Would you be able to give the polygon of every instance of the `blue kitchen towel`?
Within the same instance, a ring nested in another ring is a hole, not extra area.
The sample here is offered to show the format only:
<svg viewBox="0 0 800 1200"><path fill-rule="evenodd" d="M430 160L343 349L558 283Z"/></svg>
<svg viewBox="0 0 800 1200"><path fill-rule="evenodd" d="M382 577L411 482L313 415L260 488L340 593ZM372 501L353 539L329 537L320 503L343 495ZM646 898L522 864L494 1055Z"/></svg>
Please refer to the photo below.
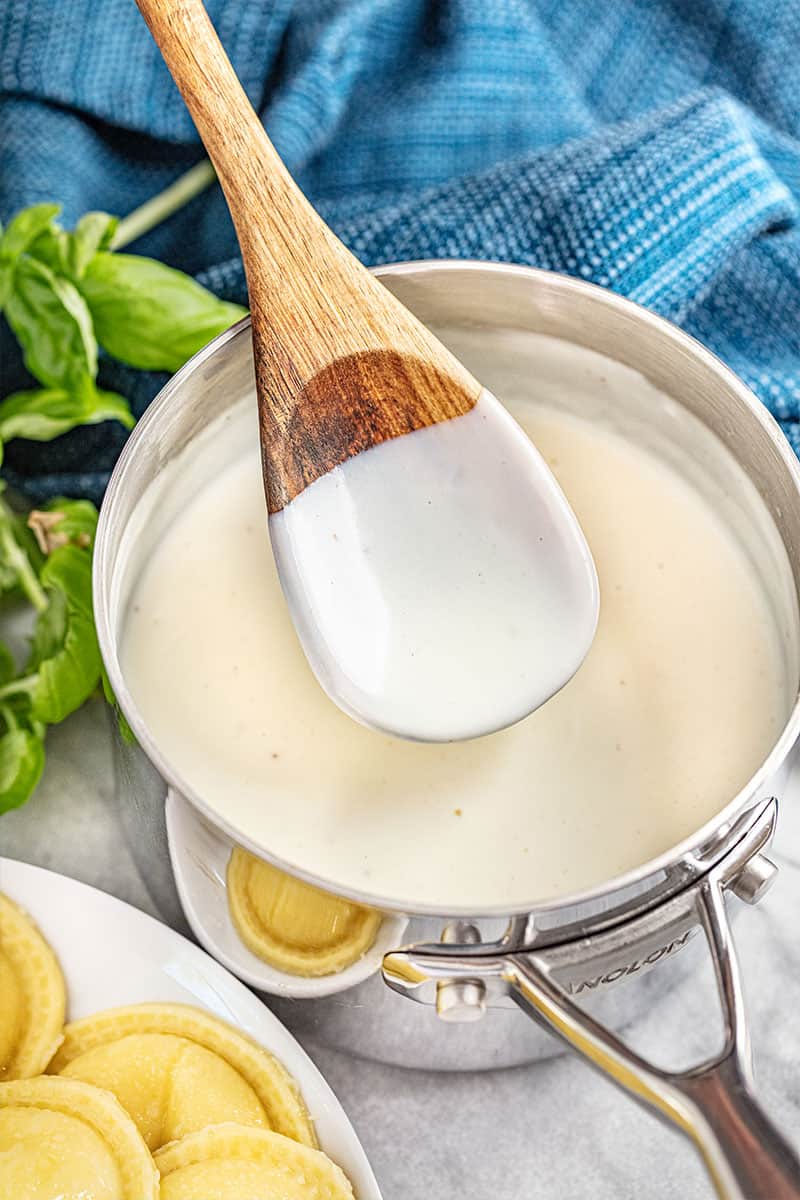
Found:
<svg viewBox="0 0 800 1200"><path fill-rule="evenodd" d="M800 3L794 0L439 0L209 0L208 8L241 79L291 170L334 228L367 264L421 257L467 257L527 263L573 274L615 289L684 325L740 373L777 416L796 451L800 447ZM61 200L68 223L90 207L125 215L201 158L203 148L132 0L0 0L0 217L34 201ZM246 300L234 234L217 186L133 246L192 272L227 298ZM34 498L62 491L99 496L124 436L116 426L74 432L51 445L11 444L6 465L13 480ZM161 380L104 362L100 379L130 396L139 413ZM0 395L22 384L24 374L6 329L3 333Z"/></svg>

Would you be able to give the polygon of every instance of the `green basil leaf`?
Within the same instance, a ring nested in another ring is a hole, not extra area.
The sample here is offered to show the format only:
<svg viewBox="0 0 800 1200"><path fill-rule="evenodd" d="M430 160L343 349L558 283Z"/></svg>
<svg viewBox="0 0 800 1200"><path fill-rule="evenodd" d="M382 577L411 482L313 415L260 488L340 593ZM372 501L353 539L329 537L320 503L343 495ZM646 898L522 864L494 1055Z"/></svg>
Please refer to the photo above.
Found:
<svg viewBox="0 0 800 1200"><path fill-rule="evenodd" d="M54 222L29 244L26 250L26 256L30 256L50 268L55 274L62 275L66 273L66 265L68 257L68 242L69 234Z"/></svg>
<svg viewBox="0 0 800 1200"><path fill-rule="evenodd" d="M6 561L0 561L0 594L5 594L13 591L17 589L19 585L19 577L12 564Z"/></svg>
<svg viewBox="0 0 800 1200"><path fill-rule="evenodd" d="M91 556L74 545L68 545L54 551L46 561L39 578L48 596L48 606L38 617L33 633L31 654L26 673L35 674L35 682L30 691L32 717L37 720L50 724L59 722L82 705L99 684L101 661L92 614Z"/></svg>
<svg viewBox="0 0 800 1200"><path fill-rule="evenodd" d="M50 268L55 274L65 276L73 282L79 281L92 258L98 251L107 249L118 224L118 219L104 212L89 212L80 218L72 232L67 232L54 223L27 246L27 253Z"/></svg>
<svg viewBox="0 0 800 1200"><path fill-rule="evenodd" d="M33 676L41 663L55 656L63 646L66 636L68 617L66 593L61 589L52 589L48 599L48 607L38 616L31 639L31 651L25 674Z"/></svg>
<svg viewBox="0 0 800 1200"><path fill-rule="evenodd" d="M9 263L0 261L0 312L4 308L13 286L13 269Z"/></svg>
<svg viewBox="0 0 800 1200"><path fill-rule="evenodd" d="M33 531L40 550L45 556L66 545L71 544L84 549L91 549L94 540L98 518L97 508L88 500L71 500L64 498L56 498L48 503L43 510L31 510L27 520L27 527Z"/></svg>
<svg viewBox="0 0 800 1200"><path fill-rule="evenodd" d="M13 513L3 501L0 505L0 594L11 591L17 587L19 582L16 558L18 551L14 537L13 522Z"/></svg>
<svg viewBox="0 0 800 1200"><path fill-rule="evenodd" d="M100 252L92 259L81 282L81 290L90 309L98 341L112 356L136 368L174 372L210 340L246 314L244 308L220 300L185 274L149 258Z"/></svg>
<svg viewBox="0 0 800 1200"><path fill-rule="evenodd" d="M5 305L6 318L23 349L26 368L42 383L50 388L63 388L70 390L83 383L87 377L93 380L97 370L97 346L90 313L85 301L73 283L55 273L43 263L28 256L18 261L13 287Z"/></svg>
<svg viewBox="0 0 800 1200"><path fill-rule="evenodd" d="M78 222L73 232L68 235L67 269L69 274L77 279L81 278L94 255L108 247L119 223L118 219L105 212L94 211L86 213Z"/></svg>
<svg viewBox="0 0 800 1200"><path fill-rule="evenodd" d="M0 239L0 257L14 262L43 231L47 230L61 210L61 206L57 204L38 204L22 210L15 215L9 223Z"/></svg>
<svg viewBox="0 0 800 1200"><path fill-rule="evenodd" d="M41 776L45 759L43 741L36 733L24 728L13 727L0 737L0 813L7 812L24 804L33 792Z"/></svg>
<svg viewBox="0 0 800 1200"><path fill-rule="evenodd" d="M59 388L37 389L13 393L0 402L0 440L6 442L17 436L37 441L49 441L78 425L93 424L108 420L117 420L127 428L133 428L134 420L127 401L119 394L98 389L90 379L84 378L73 393Z"/></svg>
<svg viewBox="0 0 800 1200"><path fill-rule="evenodd" d="M118 393L98 388L92 383L89 388L85 388L81 398L81 405L79 423L83 425L100 423L109 420L116 420L129 430L135 426L135 419L131 411L128 400Z"/></svg>
<svg viewBox="0 0 800 1200"><path fill-rule="evenodd" d="M13 393L0 402L0 437L4 442L16 437L22 437L38 441L50 440L71 427L74 404L68 392L58 389L35 389Z"/></svg>
<svg viewBox="0 0 800 1200"><path fill-rule="evenodd" d="M70 542L92 547L98 521L98 510L92 502L87 500L74 500L58 496L46 504L46 511L51 515L58 518L53 527L56 532L65 535Z"/></svg>
<svg viewBox="0 0 800 1200"><path fill-rule="evenodd" d="M35 538L20 515L12 511L5 502L0 502L0 593L13 592L21 587L33 604L42 594L37 575L44 560L36 544Z"/></svg>

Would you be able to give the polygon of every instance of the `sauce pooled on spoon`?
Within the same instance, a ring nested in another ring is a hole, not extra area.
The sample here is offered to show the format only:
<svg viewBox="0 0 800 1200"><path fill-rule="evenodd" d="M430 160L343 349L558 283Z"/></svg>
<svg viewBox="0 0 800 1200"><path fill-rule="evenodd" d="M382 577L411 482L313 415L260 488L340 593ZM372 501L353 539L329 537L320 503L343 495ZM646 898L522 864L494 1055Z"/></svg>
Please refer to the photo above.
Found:
<svg viewBox="0 0 800 1200"><path fill-rule="evenodd" d="M598 616L598 584L592 557L579 526L548 466L510 415L485 389L476 405L464 415L417 430L355 455L314 481L268 521L281 582L306 656L324 690L342 709L365 724L414 741L444 741L469 739L516 723L554 695L576 671L592 643Z"/></svg>

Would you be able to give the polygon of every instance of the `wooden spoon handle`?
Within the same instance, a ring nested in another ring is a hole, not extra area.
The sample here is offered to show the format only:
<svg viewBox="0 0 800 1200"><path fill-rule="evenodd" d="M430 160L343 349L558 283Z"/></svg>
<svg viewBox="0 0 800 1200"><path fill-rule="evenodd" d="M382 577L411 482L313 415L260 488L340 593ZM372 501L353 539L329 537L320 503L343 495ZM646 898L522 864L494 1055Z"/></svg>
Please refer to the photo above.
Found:
<svg viewBox="0 0 800 1200"><path fill-rule="evenodd" d="M325 471L371 445L469 410L480 394L480 385L404 307L349 253L306 200L277 155L241 85L200 0L136 0L204 142L226 196L242 251L250 299L262 433L270 510L274 512Z"/></svg>
<svg viewBox="0 0 800 1200"><path fill-rule="evenodd" d="M268 348L273 355L286 342L293 375L305 383L327 365L346 354L387 345L384 313L391 312L389 343L399 349L395 323L398 305L337 239L306 200L281 161L243 89L200 0L136 0L204 142L226 196L241 247L255 322L270 325L277 344ZM313 324L313 337L308 336L307 324ZM412 319L403 309L404 323Z"/></svg>
<svg viewBox="0 0 800 1200"><path fill-rule="evenodd" d="M267 219L271 213L265 196L277 189L284 194L295 187L266 134L222 46L201 0L137 0L138 6L147 23L212 160L229 202L235 221L243 212L243 204L252 212L258 207Z"/></svg>
<svg viewBox="0 0 800 1200"><path fill-rule="evenodd" d="M280 307L292 294L295 310L302 301L302 286L307 280L308 256L323 252L326 258L335 253L332 236L296 186L276 152L237 77L201 0L137 0L138 6L181 93L217 172L236 228L246 270L251 307L261 311L279 325L287 317Z"/></svg>

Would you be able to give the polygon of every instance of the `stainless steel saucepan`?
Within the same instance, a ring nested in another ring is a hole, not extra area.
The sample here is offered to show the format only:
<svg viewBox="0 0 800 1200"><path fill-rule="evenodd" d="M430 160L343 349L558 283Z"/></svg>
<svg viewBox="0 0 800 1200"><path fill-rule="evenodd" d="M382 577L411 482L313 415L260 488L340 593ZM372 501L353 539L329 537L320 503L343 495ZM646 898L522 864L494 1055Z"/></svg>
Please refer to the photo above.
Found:
<svg viewBox="0 0 800 1200"><path fill-rule="evenodd" d="M750 1051L728 912L740 900L754 904L770 884L775 870L767 857L789 753L800 731L797 691L800 678L800 469L777 425L739 379L685 333L610 292L555 274L499 264L424 262L381 268L379 276L424 321L440 329L517 329L548 333L599 352L641 372L699 419L693 444L675 446L676 460L692 478L713 485L767 588L792 681L784 728L751 781L707 824L659 859L581 895L549 901L535 898L520 912L439 913L377 895L351 895L388 913L375 957L321 985L262 975L238 953L226 925L224 863L234 842L291 870L216 815L169 766L129 695L117 656L125 606L138 569L185 498L178 483L164 490L156 507L143 502L164 471L216 416L252 390L252 359L247 321L218 338L171 380L138 425L117 465L103 505L95 552L95 610L103 658L118 703L134 731L137 743L117 739L117 792L122 820L139 867L166 919L180 924L184 911L197 935L243 977L273 993L273 1004L298 1031L362 1053L412 1065L455 1067L497 1066L545 1055L545 1031L554 1034L641 1102L686 1132L700 1149L720 1195L731 1200L800 1199L800 1165L796 1154L753 1099ZM701 929L713 962L725 1023L725 1044L718 1056L687 1071L667 1072L631 1052L614 1032L674 981L669 964L694 963L692 951L683 949Z"/></svg>

